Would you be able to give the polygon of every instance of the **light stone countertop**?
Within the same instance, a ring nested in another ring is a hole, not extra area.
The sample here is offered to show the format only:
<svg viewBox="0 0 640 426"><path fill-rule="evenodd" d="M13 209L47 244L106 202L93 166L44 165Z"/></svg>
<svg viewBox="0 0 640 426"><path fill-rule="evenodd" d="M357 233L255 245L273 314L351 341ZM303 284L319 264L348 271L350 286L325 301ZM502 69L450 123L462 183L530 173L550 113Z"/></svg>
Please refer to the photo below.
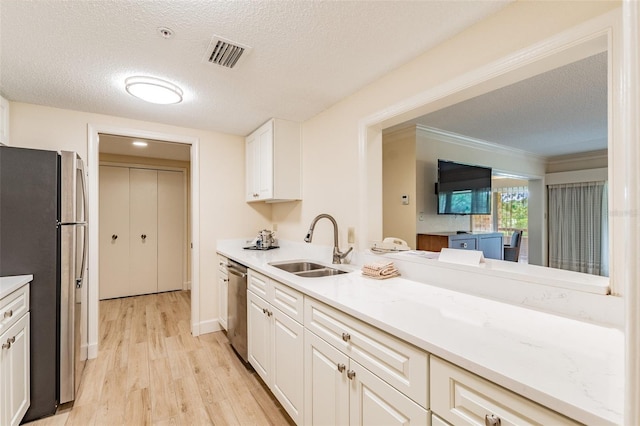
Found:
<svg viewBox="0 0 640 426"><path fill-rule="evenodd" d="M621 330L593 324L400 278L379 281L363 277L355 265L340 266L355 272L331 277L315 278L301 278L269 265L270 262L300 259L308 259L331 263L331 247L321 247L311 244L281 242L281 249L262 251L242 250L244 240L218 241L217 252L223 255L404 340L517 393L580 422L597 425L622 423L624 392L624 335ZM451 279L456 280L456 271L451 271Z"/></svg>
<svg viewBox="0 0 640 426"><path fill-rule="evenodd" d="M14 291L19 288L23 285L32 281L33 279L33 275L21 275L17 276L0 277L0 300Z"/></svg>

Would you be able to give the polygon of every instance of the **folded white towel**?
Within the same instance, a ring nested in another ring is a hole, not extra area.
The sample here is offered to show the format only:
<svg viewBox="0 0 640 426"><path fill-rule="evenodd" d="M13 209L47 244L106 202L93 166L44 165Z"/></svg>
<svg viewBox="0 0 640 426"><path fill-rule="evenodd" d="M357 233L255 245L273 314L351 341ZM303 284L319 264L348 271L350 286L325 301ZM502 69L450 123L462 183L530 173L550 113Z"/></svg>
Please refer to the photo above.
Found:
<svg viewBox="0 0 640 426"><path fill-rule="evenodd" d="M362 272L363 275L369 277L377 279L383 279L395 277L400 275L393 262L389 261L390 262L384 262L372 263L363 265Z"/></svg>

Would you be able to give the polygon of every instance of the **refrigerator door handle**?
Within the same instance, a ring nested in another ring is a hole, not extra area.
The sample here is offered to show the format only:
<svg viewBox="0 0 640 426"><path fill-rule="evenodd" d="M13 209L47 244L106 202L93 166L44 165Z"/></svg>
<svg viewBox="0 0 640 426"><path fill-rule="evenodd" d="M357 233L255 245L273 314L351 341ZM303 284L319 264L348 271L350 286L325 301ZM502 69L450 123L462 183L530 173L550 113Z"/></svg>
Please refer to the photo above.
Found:
<svg viewBox="0 0 640 426"><path fill-rule="evenodd" d="M80 177L82 193L83 210L84 216L85 221L77 224L84 226L83 233L83 243L81 267L80 272L80 276L76 280L76 288L81 288L83 283L86 266L87 259L88 245L88 223L86 219L88 212L88 205L86 185L86 179L83 164L80 160L78 167L80 173Z"/></svg>

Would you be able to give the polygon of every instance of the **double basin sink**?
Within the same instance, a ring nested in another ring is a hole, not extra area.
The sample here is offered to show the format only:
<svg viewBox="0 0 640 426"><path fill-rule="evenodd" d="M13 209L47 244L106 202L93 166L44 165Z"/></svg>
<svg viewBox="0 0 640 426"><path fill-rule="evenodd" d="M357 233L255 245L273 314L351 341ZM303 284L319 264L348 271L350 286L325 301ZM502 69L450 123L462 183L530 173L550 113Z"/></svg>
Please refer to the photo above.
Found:
<svg viewBox="0 0 640 426"><path fill-rule="evenodd" d="M310 261L285 261L281 262L276 262L270 263L270 265L298 276L308 278L332 276L347 273L348 271L343 270L331 267Z"/></svg>

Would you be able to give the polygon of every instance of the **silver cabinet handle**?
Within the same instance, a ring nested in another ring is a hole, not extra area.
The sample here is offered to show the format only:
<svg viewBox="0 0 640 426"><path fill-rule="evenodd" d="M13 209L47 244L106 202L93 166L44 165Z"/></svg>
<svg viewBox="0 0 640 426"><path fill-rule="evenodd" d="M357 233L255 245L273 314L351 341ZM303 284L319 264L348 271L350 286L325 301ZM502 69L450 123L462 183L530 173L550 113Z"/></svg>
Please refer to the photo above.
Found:
<svg viewBox="0 0 640 426"><path fill-rule="evenodd" d="M10 311L5 311L3 315L4 318L9 318L13 316L13 310L8 310Z"/></svg>
<svg viewBox="0 0 640 426"><path fill-rule="evenodd" d="M338 364L337 365L337 370L342 373L343 372L344 372L346 368L345 364L340 363Z"/></svg>
<svg viewBox="0 0 640 426"><path fill-rule="evenodd" d="M116 234L112 234L112 240L116 240L118 237L118 235Z"/></svg>
<svg viewBox="0 0 640 426"><path fill-rule="evenodd" d="M348 370L347 375L347 377L351 380L353 380L355 378L356 374L357 373L353 370Z"/></svg>
<svg viewBox="0 0 640 426"><path fill-rule="evenodd" d="M493 414L486 414L485 417L485 426L500 426L501 424L501 418Z"/></svg>
<svg viewBox="0 0 640 426"><path fill-rule="evenodd" d="M351 337L349 333L342 333L342 340L346 342L348 342L349 341Z"/></svg>

